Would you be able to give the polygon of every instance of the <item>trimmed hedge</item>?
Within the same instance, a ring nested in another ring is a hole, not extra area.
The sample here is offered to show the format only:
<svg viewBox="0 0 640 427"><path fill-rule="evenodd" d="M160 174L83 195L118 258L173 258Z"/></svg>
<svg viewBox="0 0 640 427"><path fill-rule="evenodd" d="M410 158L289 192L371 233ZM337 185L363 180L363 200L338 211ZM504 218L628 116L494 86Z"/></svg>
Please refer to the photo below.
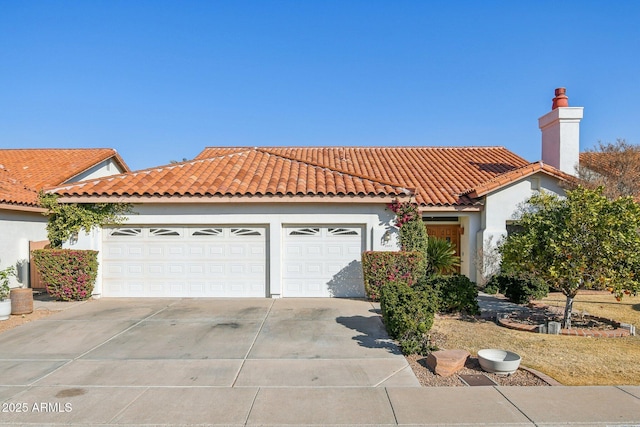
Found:
<svg viewBox="0 0 640 427"><path fill-rule="evenodd" d="M91 297L94 288L98 267L97 256L98 252L89 250L49 249L40 249L33 251L34 262L47 288L49 295L58 300L69 301L78 301L85 300Z"/></svg>
<svg viewBox="0 0 640 427"><path fill-rule="evenodd" d="M433 325L434 317L438 303L436 293L429 289L420 290L401 282L391 282L382 287L380 301L383 320L390 336L398 341L404 354L420 354L424 355L430 351L428 332Z"/></svg>
<svg viewBox="0 0 640 427"><path fill-rule="evenodd" d="M544 298L548 293L550 288L547 283L539 279L528 279L506 274L499 274L492 278L486 286L491 289L496 289L514 303L521 304L528 304L531 300Z"/></svg>
<svg viewBox="0 0 640 427"><path fill-rule="evenodd" d="M419 281L415 288L421 290L427 290L431 289L437 293L438 297L438 312L443 313L465 313L471 315L481 314L477 300L478 292L477 285L465 276L458 274L453 275L445 276L434 275Z"/></svg>
<svg viewBox="0 0 640 427"><path fill-rule="evenodd" d="M426 271L426 259L424 253L420 252L386 251L367 251L362 254L362 262L365 290L368 298L377 302L380 298L380 289L387 284L392 283L401 282L411 286L417 282L419 278L424 276Z"/></svg>

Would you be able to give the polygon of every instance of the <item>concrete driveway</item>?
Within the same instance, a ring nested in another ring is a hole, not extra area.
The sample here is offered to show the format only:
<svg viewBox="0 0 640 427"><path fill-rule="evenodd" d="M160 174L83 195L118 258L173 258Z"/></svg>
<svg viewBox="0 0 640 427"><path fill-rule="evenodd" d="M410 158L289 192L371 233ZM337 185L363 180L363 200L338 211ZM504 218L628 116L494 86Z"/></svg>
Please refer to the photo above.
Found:
<svg viewBox="0 0 640 427"><path fill-rule="evenodd" d="M34 414L32 404L70 404L74 411L59 415L56 421L70 423L77 417L84 422L160 422L166 418L166 408L187 406L207 402L225 402L221 420L237 422L233 407L241 412L252 405L259 388L280 388L280 392L270 393L275 406L280 399L297 399L301 393L314 395L314 389L359 388L378 388L382 393L386 387L419 387L419 383L395 344L390 340L373 305L361 300L332 299L101 299L80 304L62 312L0 334L0 401L19 402L26 400L29 406L29 418L17 413L1 414L0 421L51 422L51 413Z"/></svg>

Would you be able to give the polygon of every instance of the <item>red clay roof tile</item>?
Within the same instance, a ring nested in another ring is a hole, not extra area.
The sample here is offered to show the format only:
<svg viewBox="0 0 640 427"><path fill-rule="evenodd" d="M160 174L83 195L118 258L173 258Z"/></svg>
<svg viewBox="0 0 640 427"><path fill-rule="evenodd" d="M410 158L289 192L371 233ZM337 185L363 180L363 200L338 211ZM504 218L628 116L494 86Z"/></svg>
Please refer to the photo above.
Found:
<svg viewBox="0 0 640 427"><path fill-rule="evenodd" d="M114 149L0 149L0 168L5 172L0 174L0 203L37 207L37 192L46 187L59 185L70 180L107 159L113 158L124 171L130 170Z"/></svg>
<svg viewBox="0 0 640 427"><path fill-rule="evenodd" d="M472 206L479 203L477 197L525 175L541 170L564 179L565 175L546 165L529 163L503 147L210 147L202 151L195 160L116 176L61 186L51 190L68 198L99 197L208 197L225 196L229 197L274 196L386 196L407 195L413 191L417 202L423 206Z"/></svg>
<svg viewBox="0 0 640 427"><path fill-rule="evenodd" d="M261 147L256 150L307 163L359 176L363 178L378 180L392 185L416 188L416 201L422 205L438 206L473 205L477 201L462 193L467 189L489 180L503 173L525 166L528 162L503 147ZM203 159L218 156L230 148L209 147L201 152L195 159Z"/></svg>
<svg viewBox="0 0 640 427"><path fill-rule="evenodd" d="M532 163L497 176L472 188L468 189L462 193L474 198L481 197L506 185L539 172L543 172L547 174L555 177L563 181L575 181L576 178L561 171L551 166L545 164L541 161Z"/></svg>
<svg viewBox="0 0 640 427"><path fill-rule="evenodd" d="M405 196L411 193L411 189L366 178L320 166L310 164L254 149L233 150L225 149L220 152L216 152L212 157L93 180L56 187L50 190L65 197L148 197L152 196L201 197L224 196ZM302 175L306 179L298 179Z"/></svg>

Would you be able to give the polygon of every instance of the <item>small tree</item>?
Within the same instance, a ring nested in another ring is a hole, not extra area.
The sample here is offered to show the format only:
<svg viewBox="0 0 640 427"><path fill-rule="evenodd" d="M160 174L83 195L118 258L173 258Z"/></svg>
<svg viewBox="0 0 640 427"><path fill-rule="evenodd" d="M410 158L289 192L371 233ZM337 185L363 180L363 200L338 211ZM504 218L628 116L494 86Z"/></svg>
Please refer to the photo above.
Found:
<svg viewBox="0 0 640 427"><path fill-rule="evenodd" d="M88 232L95 226L103 226L109 224L113 224L118 225L123 223L125 219L124 215L132 213L132 205L124 203L102 203L80 204L76 203L62 204L58 202L58 196L54 194L46 194L42 192L39 195L39 204L48 211L44 214L49 216L49 221L47 225L48 240L49 240L52 248L60 248L64 241L68 240L74 233L78 233L81 230Z"/></svg>
<svg viewBox="0 0 640 427"><path fill-rule="evenodd" d="M610 201L604 196L602 188L594 190L579 187L567 192L567 198L542 193L529 199L526 206L527 210L521 213L519 221L521 231L508 236L500 248L503 272L526 278L541 278L561 289L566 298L563 324L565 328L570 328L573 301L580 288L593 289L609 289L619 301L625 292L636 294L640 288L638 273L640 272L640 207L630 196Z"/></svg>

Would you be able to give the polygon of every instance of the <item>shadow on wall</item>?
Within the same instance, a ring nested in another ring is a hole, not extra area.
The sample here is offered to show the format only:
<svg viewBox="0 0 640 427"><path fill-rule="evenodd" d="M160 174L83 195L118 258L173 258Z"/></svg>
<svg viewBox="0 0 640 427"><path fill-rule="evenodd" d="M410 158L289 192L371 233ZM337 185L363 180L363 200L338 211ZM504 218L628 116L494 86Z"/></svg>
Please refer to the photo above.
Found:
<svg viewBox="0 0 640 427"><path fill-rule="evenodd" d="M351 338L359 343L360 346L368 348L377 348L386 349L389 353L396 354L402 354L400 349L389 336L383 324L380 316L376 315L367 317L356 315L357 316L345 317L343 316L335 318L338 323L361 334Z"/></svg>
<svg viewBox="0 0 640 427"><path fill-rule="evenodd" d="M365 296L362 267L361 262L354 260L334 275L328 283L327 282L329 292L332 297L345 298L361 298Z"/></svg>

